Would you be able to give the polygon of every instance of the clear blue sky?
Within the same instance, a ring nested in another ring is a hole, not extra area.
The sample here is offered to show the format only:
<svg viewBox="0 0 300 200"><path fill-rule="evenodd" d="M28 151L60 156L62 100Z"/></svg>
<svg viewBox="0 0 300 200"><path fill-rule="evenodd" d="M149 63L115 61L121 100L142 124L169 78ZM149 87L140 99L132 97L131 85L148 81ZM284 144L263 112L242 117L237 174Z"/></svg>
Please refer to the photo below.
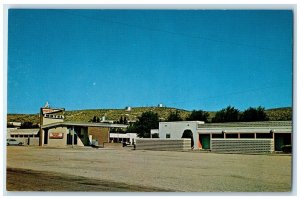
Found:
<svg viewBox="0 0 300 200"><path fill-rule="evenodd" d="M216 111L230 105L242 110L247 108L261 106L269 108L292 106L293 13L287 10L255 10L249 11L219 10L19 10L9 10L8 36L8 113L37 113L47 100L52 107L63 107L69 110L107 108L123 108L127 106L155 106L160 103L167 106L190 110L197 109Z"/></svg>

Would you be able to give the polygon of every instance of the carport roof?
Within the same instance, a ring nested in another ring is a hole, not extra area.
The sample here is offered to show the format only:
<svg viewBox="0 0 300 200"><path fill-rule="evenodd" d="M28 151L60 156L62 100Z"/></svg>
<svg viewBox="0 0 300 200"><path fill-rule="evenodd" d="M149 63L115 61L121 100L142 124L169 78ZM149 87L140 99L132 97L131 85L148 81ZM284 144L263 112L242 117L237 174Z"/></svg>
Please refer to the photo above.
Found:
<svg viewBox="0 0 300 200"><path fill-rule="evenodd" d="M101 123L94 123L78 122L56 122L58 123L53 123L41 126L42 129L49 128L65 126L73 126L90 127L100 127L117 128L126 128L127 126L128 125L121 124L117 124Z"/></svg>
<svg viewBox="0 0 300 200"><path fill-rule="evenodd" d="M292 121L263 121L261 122L242 122L220 123L208 123L201 125L198 126L197 130L202 133L220 133L224 132L229 133L269 133L272 131L276 133L291 133L292 131Z"/></svg>
<svg viewBox="0 0 300 200"><path fill-rule="evenodd" d="M271 127L292 127L292 121L257 121L255 122L235 122L217 123L207 123L199 125L199 128L203 128L220 127Z"/></svg>
<svg viewBox="0 0 300 200"><path fill-rule="evenodd" d="M39 129L27 129L11 128L7 128L7 133L11 135L37 135L39 131Z"/></svg>

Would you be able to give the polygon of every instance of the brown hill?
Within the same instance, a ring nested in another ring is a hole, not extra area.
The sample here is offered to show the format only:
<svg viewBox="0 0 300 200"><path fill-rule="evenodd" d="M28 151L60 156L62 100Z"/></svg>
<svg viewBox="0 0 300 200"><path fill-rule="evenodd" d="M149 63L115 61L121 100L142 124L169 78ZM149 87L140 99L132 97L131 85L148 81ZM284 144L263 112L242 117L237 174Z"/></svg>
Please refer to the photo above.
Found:
<svg viewBox="0 0 300 200"><path fill-rule="evenodd" d="M181 117L181 118L186 119L192 111L189 111L175 108L161 107L132 107L131 112L124 109L100 109L82 110L66 111L65 116L66 121L88 122L93 119L94 116L101 117L105 116L107 120L118 121L121 116L127 118L127 120L133 121L137 119L143 112L152 111L158 114L161 120L165 120L171 112L177 111ZM265 110L271 122L272 121L279 121L292 120L292 107L288 107L284 108L278 108ZM39 114L7 114L7 122L26 122L39 123ZM216 112L209 112L209 122L213 116L214 116Z"/></svg>

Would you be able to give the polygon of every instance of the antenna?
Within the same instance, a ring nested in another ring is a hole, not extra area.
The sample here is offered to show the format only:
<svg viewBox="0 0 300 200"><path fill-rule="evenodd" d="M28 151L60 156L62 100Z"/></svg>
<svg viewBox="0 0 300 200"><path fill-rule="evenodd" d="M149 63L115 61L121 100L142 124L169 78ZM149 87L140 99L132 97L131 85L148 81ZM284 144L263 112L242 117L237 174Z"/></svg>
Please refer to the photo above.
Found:
<svg viewBox="0 0 300 200"><path fill-rule="evenodd" d="M48 102L49 101L47 101L44 107L45 108L49 108L50 106Z"/></svg>

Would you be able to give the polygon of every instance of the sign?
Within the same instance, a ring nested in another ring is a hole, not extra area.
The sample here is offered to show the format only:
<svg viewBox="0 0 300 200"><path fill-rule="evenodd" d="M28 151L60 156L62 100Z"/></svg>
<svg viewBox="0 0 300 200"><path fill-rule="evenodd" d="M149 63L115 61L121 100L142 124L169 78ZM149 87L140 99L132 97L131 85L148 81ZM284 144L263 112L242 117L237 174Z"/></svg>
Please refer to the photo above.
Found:
<svg viewBox="0 0 300 200"><path fill-rule="evenodd" d="M46 108L42 108L42 114L46 114L53 113L57 112L64 111L63 109L54 109Z"/></svg>
<svg viewBox="0 0 300 200"><path fill-rule="evenodd" d="M52 139L63 139L63 133L59 133L53 132L49 134L49 138Z"/></svg>

